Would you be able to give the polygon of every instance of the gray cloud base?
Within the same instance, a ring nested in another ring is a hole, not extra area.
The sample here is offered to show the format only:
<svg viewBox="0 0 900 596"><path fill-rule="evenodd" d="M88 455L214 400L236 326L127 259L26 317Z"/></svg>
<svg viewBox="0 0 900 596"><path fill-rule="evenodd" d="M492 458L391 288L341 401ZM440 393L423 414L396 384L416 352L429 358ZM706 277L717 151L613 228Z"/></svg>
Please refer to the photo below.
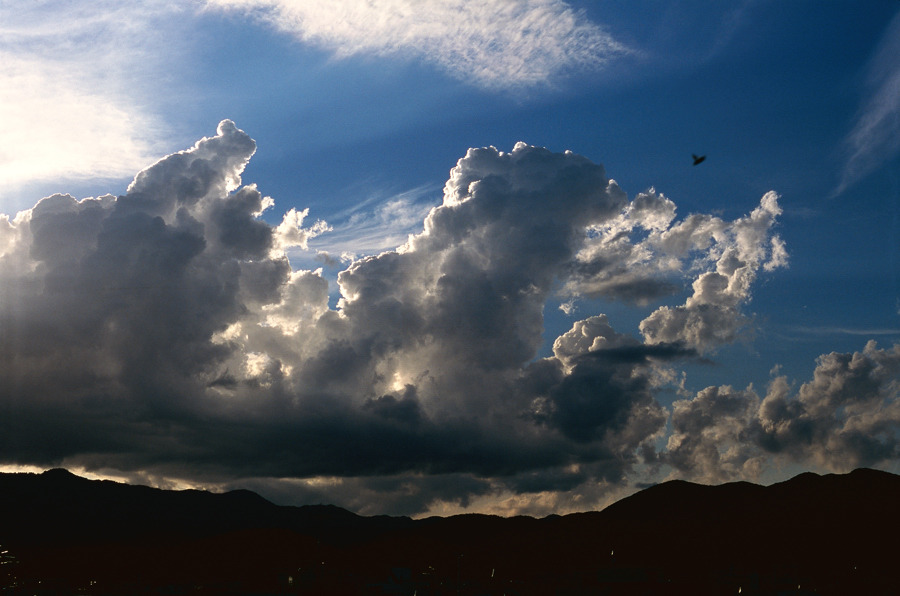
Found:
<svg viewBox="0 0 900 596"><path fill-rule="evenodd" d="M492 148L470 149L451 171L442 203L427 214L422 231L398 249L354 260L338 277L339 304L329 307L329 284L320 271L293 270L284 252L330 229L323 221L304 227L307 211L290 210L276 227L258 217L274 203L251 185L241 186L241 174L257 146L230 121L222 121L216 134L139 172L124 196L80 200L57 194L0 223L0 409L0 457L5 463L78 466L163 484L181 480L220 486L241 484L297 500L332 501L364 512L419 513L446 502L466 506L484 498L506 496L506 512L554 507L591 508L609 491L672 471L683 476L714 479L754 476L774 457L838 468L896 458L898 351L868 345L861 354L822 356L813 379L793 395L785 379L776 379L763 399L750 390L710 387L668 409L656 399L660 389L672 386L678 362L700 357L733 340L753 321L742 312L758 274L787 265L787 253L773 228L780 211L774 192L747 216L731 222L700 214L677 221L673 202L652 189L630 201L599 165L577 155L518 144L508 153ZM617 332L602 313L578 321L555 340L551 357L537 358L544 337L543 311L550 300L601 297L644 305L681 287L690 271L693 291L684 304L659 307L640 324L642 339Z"/></svg>

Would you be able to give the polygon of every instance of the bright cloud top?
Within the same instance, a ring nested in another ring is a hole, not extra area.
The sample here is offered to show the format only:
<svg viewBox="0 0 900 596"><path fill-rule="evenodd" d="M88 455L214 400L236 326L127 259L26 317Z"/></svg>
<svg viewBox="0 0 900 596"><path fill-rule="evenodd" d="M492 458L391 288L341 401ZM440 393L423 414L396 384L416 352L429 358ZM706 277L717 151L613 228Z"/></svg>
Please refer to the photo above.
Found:
<svg viewBox="0 0 900 596"><path fill-rule="evenodd" d="M480 3L461 0L397 0L309 2L302 0L208 0L212 7L247 10L300 40L331 50L338 57L365 54L415 56L437 64L458 79L486 88L504 88L546 84L554 75L573 69L598 66L628 51L600 27L560 0L501 0Z"/></svg>
<svg viewBox="0 0 900 596"><path fill-rule="evenodd" d="M272 492L287 491L369 512L418 513L449 503L465 506L483 495L509 495L516 504L506 512L593 507L604 492L673 471L691 478L753 477L770 461L807 462L835 468L871 464L897 457L899 351L868 345L862 353L822 356L812 380L795 392L779 378L761 400L751 388L710 387L666 409L656 395L676 381L675 366L734 340L753 321L742 311L757 276L786 265L786 252L774 229L780 210L775 193L766 194L749 214L731 222L699 213L678 221L674 202L653 190L629 200L601 166L571 152L559 153L519 143L509 153L490 148L470 149L451 171L442 204L429 211L420 232L396 249L353 261L338 277L339 302L329 307L329 284L320 271L293 270L284 252L328 231L325 222L306 224L307 211L290 210L275 227L258 217L274 203L240 178L257 145L227 119L214 135L139 172L124 196L82 199L57 194L0 223L0 426L0 460L9 464L67 466L145 478L239 483ZM547 301L590 295L642 304L676 293L687 283L693 288L683 303L657 308L641 324L642 340L616 330L603 313L580 319L554 341L552 355L538 359Z"/></svg>

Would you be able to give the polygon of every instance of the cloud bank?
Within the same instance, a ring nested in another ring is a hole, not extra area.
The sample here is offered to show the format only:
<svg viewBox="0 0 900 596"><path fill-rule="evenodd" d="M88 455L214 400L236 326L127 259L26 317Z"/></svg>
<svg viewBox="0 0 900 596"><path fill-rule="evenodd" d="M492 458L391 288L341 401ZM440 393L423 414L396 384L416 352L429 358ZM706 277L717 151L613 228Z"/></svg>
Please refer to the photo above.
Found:
<svg viewBox="0 0 900 596"><path fill-rule="evenodd" d="M870 340L862 351L850 354L832 353L820 356L811 381L803 383L795 393L784 376L773 378L764 396L759 396L752 388L736 390L728 386L707 388L691 399L674 402L672 418L674 430L662 459L682 472L706 481L717 482L757 476L768 460L774 459L845 472L860 466L871 467L900 457L900 343L889 349L880 349Z"/></svg>
<svg viewBox="0 0 900 596"><path fill-rule="evenodd" d="M257 145L227 119L214 135L139 172L124 195L82 199L55 194L0 224L0 462L25 465L63 465L156 482L251 486L274 496L333 502L368 513L419 513L495 501L495 511L536 513L596 507L609 492L670 473L697 478L749 477L781 459L837 468L885 461L897 457L899 348L822 356L812 379L794 392L786 379L775 379L764 398L750 388L710 387L667 408L659 401L660 390L677 388L677 367L734 340L753 320L743 311L757 276L787 265L787 254L774 228L780 211L776 194L768 192L748 215L732 221L698 213L678 220L675 203L654 189L629 199L599 164L570 152L559 153L519 143L509 153L490 147L469 150L451 171L441 204L430 209L418 232L396 249L354 260L337 276L338 303L329 302L329 282L320 270L294 270L285 253L330 230L325 221L310 222L308 211L290 210L276 226L259 218L274 202L240 178ZM666 297L673 303L652 310L640 325L641 338L619 331L600 313L573 322L541 359L545 308L556 301L576 302L582 297L603 297L642 306Z"/></svg>
<svg viewBox="0 0 900 596"><path fill-rule="evenodd" d="M560 0L501 0L485 3L474 3L461 0L423 0L415 3L402 0L343 0L321 3L298 0L208 0L209 7L245 11L306 43L325 48L340 58L361 54L411 56L438 65L452 76L480 87L495 89L522 87L545 84L556 75L574 69L597 67L629 51L599 26Z"/></svg>

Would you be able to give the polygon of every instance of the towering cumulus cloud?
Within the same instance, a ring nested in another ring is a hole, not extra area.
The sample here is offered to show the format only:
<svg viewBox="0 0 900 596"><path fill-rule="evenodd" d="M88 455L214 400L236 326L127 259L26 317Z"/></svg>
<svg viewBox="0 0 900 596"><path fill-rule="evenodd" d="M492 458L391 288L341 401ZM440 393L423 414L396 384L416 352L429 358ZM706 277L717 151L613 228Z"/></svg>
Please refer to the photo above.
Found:
<svg viewBox="0 0 900 596"><path fill-rule="evenodd" d="M684 476L723 478L757 474L767 457L800 459L831 467L896 457L898 348L822 357L814 379L792 396L788 381L776 378L764 399L748 390L712 387L667 408L656 399L660 388L672 384L674 367L731 341L752 321L741 310L759 273L786 265L786 250L772 230L780 210L776 195L768 193L750 214L731 222L700 214L677 221L674 202L651 189L630 201L599 165L577 155L518 144L508 153L492 148L470 149L451 171L442 204L431 209L420 232L395 250L359 259L338 275L339 301L330 307L329 283L321 271L293 270L284 252L330 230L324 221L306 225L307 211L290 210L276 226L259 218L274 202L240 179L256 143L226 119L214 135L139 172L124 196L82 199L57 194L0 223L0 460L6 463L74 466L109 473L220 485L234 483L296 498L335 502L366 512L417 513L452 503L464 506L488 495L508 511L595 507L606 491L673 470ZM616 330L602 313L575 322L541 358L546 304L600 297L642 305L680 292L687 283L694 287L684 304L658 308L640 324L641 338Z"/></svg>

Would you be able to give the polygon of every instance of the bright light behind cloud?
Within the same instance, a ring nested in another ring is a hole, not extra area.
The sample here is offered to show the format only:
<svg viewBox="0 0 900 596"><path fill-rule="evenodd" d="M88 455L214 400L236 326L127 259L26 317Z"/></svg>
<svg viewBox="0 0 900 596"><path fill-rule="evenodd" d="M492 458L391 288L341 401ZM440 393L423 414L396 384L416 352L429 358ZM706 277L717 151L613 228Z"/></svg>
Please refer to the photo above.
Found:
<svg viewBox="0 0 900 596"><path fill-rule="evenodd" d="M629 50L579 12L559 0L497 0L482 3L463 0L338 0L327 2L311 2L304 0L209 0L209 6L227 9L244 9L304 42L315 44L334 52L338 58L365 53L414 56L437 64L458 79L486 88L507 88L543 84L555 75L570 69L598 66Z"/></svg>
<svg viewBox="0 0 900 596"><path fill-rule="evenodd" d="M15 203L36 188L52 193L64 188L45 189L41 184L124 178L172 149L172 114L165 115L166 85L182 76L177 72L190 63L192 36L182 34L185 23L193 22L202 3L156 0L134 3L39 0L27 3L0 3L0 168L4 201L0 212L13 212L28 205ZM239 9L313 46L323 47L339 57L363 54L419 58L438 65L456 78L482 88L503 89L550 83L557 75L573 69L597 67L628 50L580 12L557 0L504 0L485 4L442 0L406 2L400 0L315 2L281 0L212 0L205 5L216 10Z"/></svg>
<svg viewBox="0 0 900 596"><path fill-rule="evenodd" d="M24 185L37 182L131 177L134 171L161 154L162 125L147 104L149 86L158 85L157 58L151 48L161 39L152 24L156 18L171 15L175 9L166 2L148 2L137 5L108 2L91 3L40 1L0 5L0 123L0 175L6 200Z"/></svg>
<svg viewBox="0 0 900 596"><path fill-rule="evenodd" d="M0 465L30 470L61 466L90 475L169 487L252 488L278 503L334 503L362 513L424 514L469 511L545 514L587 509L666 476L707 481L774 479L789 468L843 471L856 466L894 466L900 457L900 346L897 342L896 226L888 216L897 196L849 188L869 172L887 185L898 153L900 19L895 6L878 12L828 9L819 20L829 35L808 31L812 8L790 8L792 29L767 2L736 9L662 11L571 0L305 0L38 0L0 3L0 414ZM837 177L822 139L844 138L846 201L821 201ZM700 168L689 165L692 150L711 156ZM253 139L227 117L259 134L259 156ZM866 83L860 90L834 87L852 80Z"/></svg>
<svg viewBox="0 0 900 596"><path fill-rule="evenodd" d="M748 215L729 221L700 213L679 220L674 202L653 190L630 200L601 166L571 152L557 153L520 142L508 153L492 148L470 149L451 171L442 199L400 249L354 260L336 277L340 297L333 309L321 270L293 270L282 250L329 231L322 221L303 228L307 210L290 209L279 226L259 218L272 201L240 179L257 143L226 119L211 136L140 171L124 195L81 200L54 194L0 227L0 357L17 365L0 369L0 404L16 414L0 435L0 460L13 465L56 465L177 486L187 477L219 484L244 477L275 485L278 478L344 477L340 486L306 485L306 497L364 508L352 495L362 495L382 511L419 512L492 494L514 496L510 506L577 508L579 499L598 504L627 478L641 478L641 467L662 465L701 477L754 476L765 449L836 467L881 461L897 447L881 437L862 445L854 436L898 421L894 383L900 353L868 345L862 355L831 355L795 398L777 381L767 395L713 386L675 405L674 432L662 453L655 446L665 434L669 412L655 396L673 378L672 367L734 341L748 320L743 311L759 273L786 265L773 228L780 211L776 194L768 192ZM695 292L683 304L655 309L640 326L644 341L617 331L604 313L586 317L554 340L552 357L536 358L544 335L543 306L560 290L645 304L690 281ZM727 443L743 436L759 437L724 459L709 459L707 445L688 439L694 425ZM813 417L834 451L824 457L795 427ZM865 397L823 390L867 375L872 379ZM836 419L832 411L842 403L849 417ZM721 411L731 417L702 417L707 410ZM34 443L32 436L59 438Z"/></svg>
<svg viewBox="0 0 900 596"><path fill-rule="evenodd" d="M0 177L8 187L39 179L110 178L126 176L139 164L151 160L153 140L146 132L152 128L152 117L137 110L123 98L110 97L79 88L74 81L80 77L70 71L68 66L43 63L37 60L24 60L3 56L0 77L5 83L0 89L0 119L4 124L0 131L0 146L16 150L0 153Z"/></svg>

